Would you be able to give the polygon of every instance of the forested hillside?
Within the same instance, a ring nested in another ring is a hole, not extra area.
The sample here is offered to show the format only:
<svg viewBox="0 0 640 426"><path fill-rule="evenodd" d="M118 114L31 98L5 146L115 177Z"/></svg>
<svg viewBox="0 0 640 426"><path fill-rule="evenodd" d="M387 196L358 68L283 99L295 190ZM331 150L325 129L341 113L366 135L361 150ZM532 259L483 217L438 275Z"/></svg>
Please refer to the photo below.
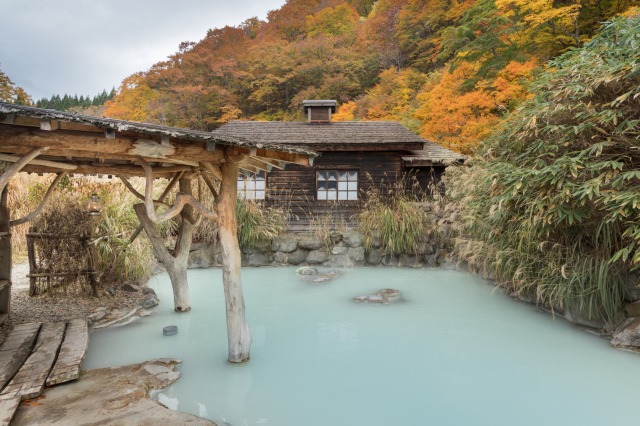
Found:
<svg viewBox="0 0 640 426"><path fill-rule="evenodd" d="M425 137L461 152L470 153L506 114L528 97L526 88L548 60L575 47L580 47L596 34L602 22L625 13L638 4L639 0L571 0L563 1L537 0L289 0L284 6L269 13L266 20L249 19L239 26L210 30L200 42L182 42L177 53L147 70L126 77L113 100L107 103L105 114L118 118L202 129L212 129L231 119L301 120L300 100L310 98L332 98L342 103L336 119L398 120Z"/></svg>
<svg viewBox="0 0 640 426"><path fill-rule="evenodd" d="M59 95L52 95L51 98L42 98L35 103L37 107L62 111L69 111L83 113L97 112L106 102L114 97L116 93L115 88L108 92L105 90L93 97L81 95L79 98L77 95L71 96L65 93L62 97Z"/></svg>

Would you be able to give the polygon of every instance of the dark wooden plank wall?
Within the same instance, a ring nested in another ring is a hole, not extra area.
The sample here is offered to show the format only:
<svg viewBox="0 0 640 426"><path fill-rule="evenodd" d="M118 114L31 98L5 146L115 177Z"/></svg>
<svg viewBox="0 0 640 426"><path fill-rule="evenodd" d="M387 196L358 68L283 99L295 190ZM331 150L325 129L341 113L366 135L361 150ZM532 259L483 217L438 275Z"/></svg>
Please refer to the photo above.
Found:
<svg viewBox="0 0 640 426"><path fill-rule="evenodd" d="M406 155L406 152L324 152L321 156L315 159L314 166L307 167L290 164L286 166L285 170L272 170L267 176L267 197L266 204L272 206L284 206L290 209L292 215L291 220L292 228L308 226L313 219L320 219L329 215L335 223L345 222L350 223L352 217L358 210L362 201L362 195L367 193L373 185L379 186L384 185L388 187L396 183L403 173L401 155ZM359 190L359 201L316 201L316 171L324 169L353 170L358 170Z"/></svg>
<svg viewBox="0 0 640 426"><path fill-rule="evenodd" d="M445 170L445 166L433 166L431 167L405 168L404 174L410 182L416 181L421 191L427 194L431 194L434 188L432 184L435 183L439 183ZM444 188L439 185L437 187L441 192Z"/></svg>

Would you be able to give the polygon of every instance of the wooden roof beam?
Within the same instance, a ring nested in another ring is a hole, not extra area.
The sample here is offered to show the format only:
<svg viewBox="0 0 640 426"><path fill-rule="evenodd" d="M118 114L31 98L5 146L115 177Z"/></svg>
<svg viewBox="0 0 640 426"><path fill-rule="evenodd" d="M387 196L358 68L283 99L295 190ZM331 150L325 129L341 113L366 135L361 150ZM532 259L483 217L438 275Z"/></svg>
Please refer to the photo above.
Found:
<svg viewBox="0 0 640 426"><path fill-rule="evenodd" d="M66 151L89 151L91 157L103 155L110 159L115 155L126 156L132 158L139 156L169 161L173 158L183 161L190 161L194 162L207 161L219 164L225 161L221 150L207 151L205 144L191 141L173 141L165 144L144 138L138 139L117 135L115 139L107 142L103 138L96 135L72 133L61 129L55 132L17 128L11 126L0 124L0 142L3 152L11 149L5 144L1 144L5 140L9 140L14 149L21 147L49 147L53 150L58 149Z"/></svg>
<svg viewBox="0 0 640 426"><path fill-rule="evenodd" d="M312 161L307 155L266 149L262 148L256 148L254 149L238 147L233 147L233 149L242 154L269 159L277 160L281 162L290 163L308 166Z"/></svg>
<svg viewBox="0 0 640 426"><path fill-rule="evenodd" d="M28 165L36 165L49 167L67 171L72 170L77 170L77 165L53 161L33 159L28 162ZM5 154L0 154L0 161L15 162L20 161L21 157Z"/></svg>
<svg viewBox="0 0 640 426"><path fill-rule="evenodd" d="M76 168L72 172L77 174L100 175L145 176L145 173L142 167L136 166L100 164L95 163L93 164L78 164ZM189 172L193 170L190 166L173 166L171 167L157 167L153 169L153 177L170 177L177 172ZM28 173L58 173L65 170L55 167L31 164L28 164L21 170Z"/></svg>
<svg viewBox="0 0 640 426"><path fill-rule="evenodd" d="M283 163L277 160L269 159L263 157L259 157L255 156L257 157L250 157L253 159L263 163L264 164L270 167L272 167L280 170L284 170L285 168L285 163Z"/></svg>
<svg viewBox="0 0 640 426"><path fill-rule="evenodd" d="M266 165L262 162L257 160L250 157L248 157L241 161L240 165L241 169L244 166L249 166L258 170L262 171L267 172L271 171L271 167Z"/></svg>
<svg viewBox="0 0 640 426"><path fill-rule="evenodd" d="M246 164L240 163L239 167L240 169L240 170L254 174L256 174L260 173L261 170L254 167Z"/></svg>
<svg viewBox="0 0 640 426"><path fill-rule="evenodd" d="M220 181L222 180L222 173L220 169L217 165L212 164L208 162L202 162L201 164L205 169L207 171L217 180Z"/></svg>
<svg viewBox="0 0 640 426"><path fill-rule="evenodd" d="M40 129L44 131L52 131L56 130L60 128L60 122L55 120L41 120L40 123Z"/></svg>

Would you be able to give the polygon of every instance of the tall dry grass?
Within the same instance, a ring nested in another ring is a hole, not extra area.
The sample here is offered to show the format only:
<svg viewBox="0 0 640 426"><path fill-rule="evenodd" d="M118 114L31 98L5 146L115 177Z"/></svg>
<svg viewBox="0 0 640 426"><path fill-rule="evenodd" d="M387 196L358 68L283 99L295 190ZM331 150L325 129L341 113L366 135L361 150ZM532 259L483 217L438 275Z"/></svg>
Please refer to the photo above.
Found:
<svg viewBox="0 0 640 426"><path fill-rule="evenodd" d="M439 192L429 188L422 188L414 176L408 175L396 181L370 186L370 190L364 195L364 202L360 211L357 215L358 228L364 234L364 244L366 249L370 251L375 234L381 239L383 250L390 254L416 254L419 245L435 227L433 216L429 214L426 206L439 199Z"/></svg>

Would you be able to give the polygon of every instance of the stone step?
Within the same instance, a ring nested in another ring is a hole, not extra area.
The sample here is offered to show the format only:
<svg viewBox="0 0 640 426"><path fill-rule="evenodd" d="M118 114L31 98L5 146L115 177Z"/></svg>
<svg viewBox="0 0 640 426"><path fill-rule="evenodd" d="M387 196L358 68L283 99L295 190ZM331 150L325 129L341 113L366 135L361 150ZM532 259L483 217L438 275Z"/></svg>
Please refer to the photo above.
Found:
<svg viewBox="0 0 640 426"><path fill-rule="evenodd" d="M22 399L18 396L8 399L0 400L0 426L7 426L9 425L17 410Z"/></svg>
<svg viewBox="0 0 640 426"><path fill-rule="evenodd" d="M88 346L88 322L86 318L78 318L70 321L67 327L64 339L59 352L57 360L46 381L46 385L50 386L74 380L80 376L80 366L86 353Z"/></svg>
<svg viewBox="0 0 640 426"><path fill-rule="evenodd" d="M2 390L20 368L31 353L42 323L26 323L14 327L0 348L0 366L3 366L0 370L0 390Z"/></svg>
<svg viewBox="0 0 640 426"><path fill-rule="evenodd" d="M41 394L47 378L56 358L58 351L63 339L66 326L66 322L57 322L59 323L44 324L39 335L33 352L27 360L0 395L0 400L10 399L18 395L22 400L34 398Z"/></svg>

